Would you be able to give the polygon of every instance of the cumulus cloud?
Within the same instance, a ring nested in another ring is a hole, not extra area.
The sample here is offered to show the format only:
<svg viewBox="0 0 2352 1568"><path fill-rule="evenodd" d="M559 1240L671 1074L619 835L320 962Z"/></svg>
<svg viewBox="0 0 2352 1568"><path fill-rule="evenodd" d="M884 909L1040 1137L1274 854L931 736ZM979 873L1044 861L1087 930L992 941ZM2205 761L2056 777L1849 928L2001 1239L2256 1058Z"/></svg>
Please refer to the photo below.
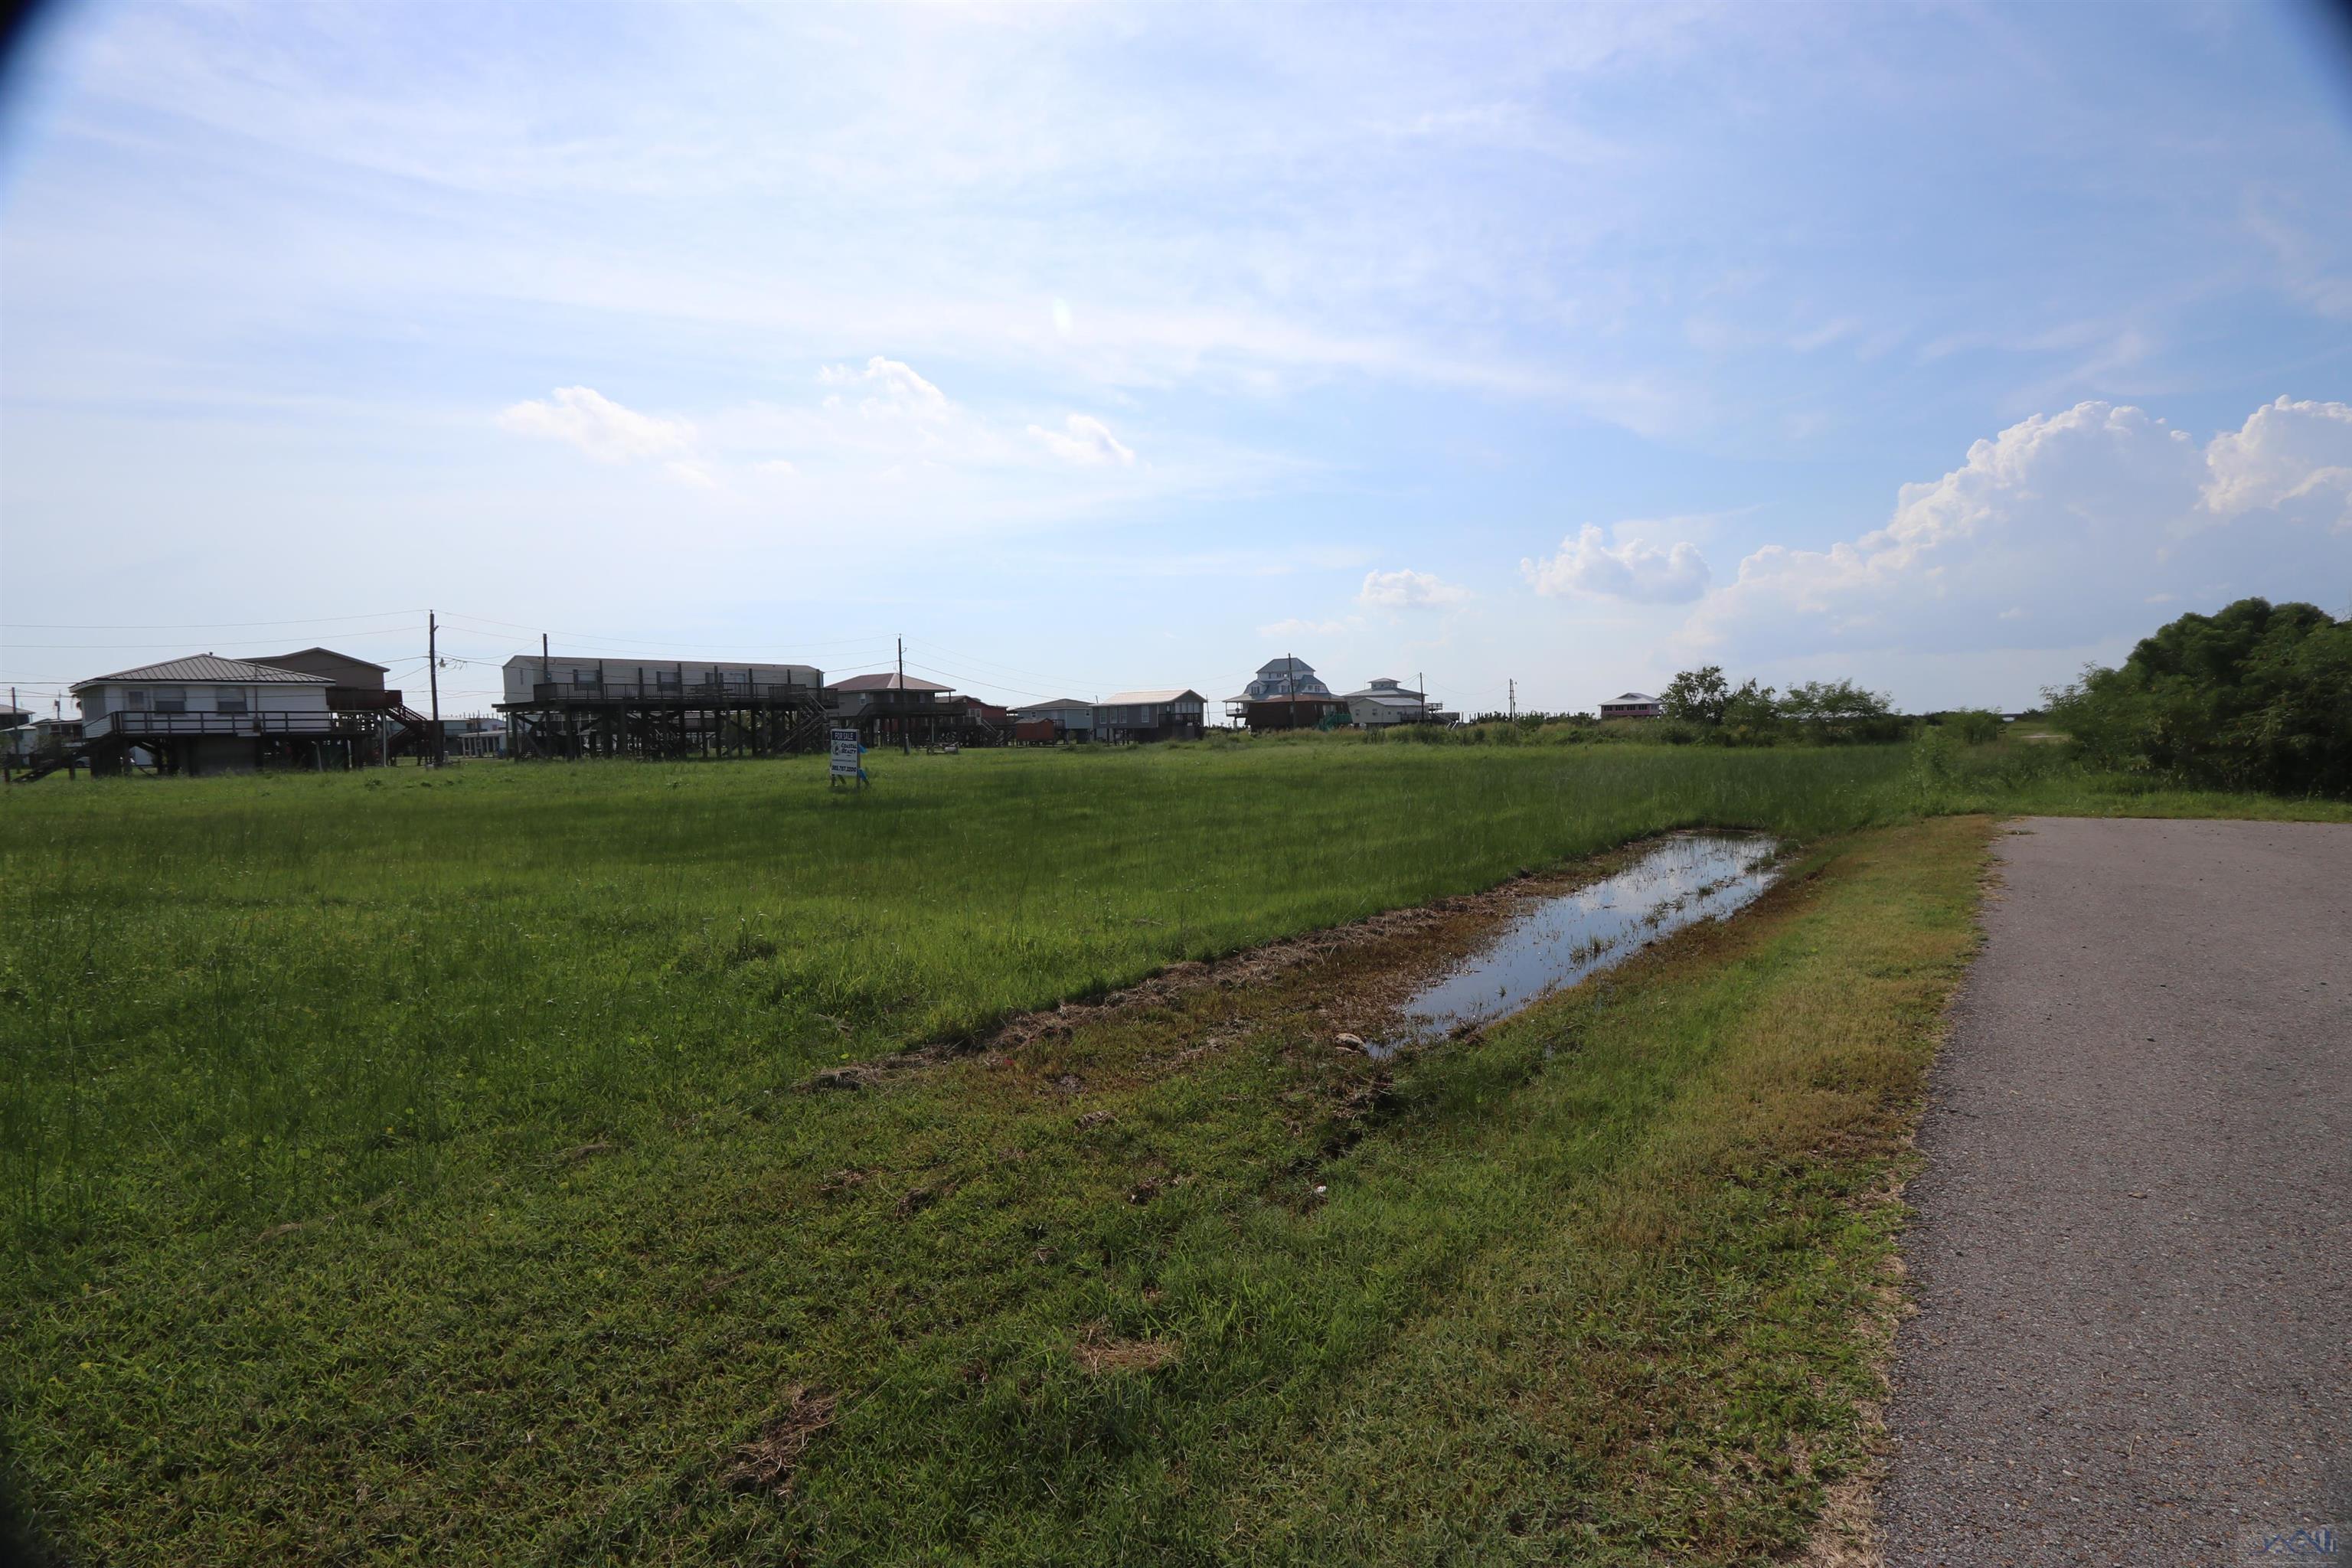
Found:
<svg viewBox="0 0 2352 1568"><path fill-rule="evenodd" d="M1839 648L1932 652L2084 644L2148 630L2148 606L2182 601L2209 605L2248 594L2287 598L2341 583L2340 547L2325 530L2345 528L2352 495L2352 407L2279 399L2204 445L2140 408L2092 402L2024 420L1971 446L1965 461L1936 480L1903 485L1885 526L1820 550L1766 545L1741 561L1736 580L1701 603L1685 629L1688 640L1755 658Z"/></svg>
<svg viewBox="0 0 2352 1568"><path fill-rule="evenodd" d="M860 412L869 415L937 417L949 412L950 403L941 390L906 363L876 354L861 369L842 365L824 366L818 374L821 384L856 389L862 394L856 405ZM826 398L826 407L840 408L845 401L838 393Z"/></svg>
<svg viewBox="0 0 2352 1568"><path fill-rule="evenodd" d="M1359 595L1360 602L1369 606L1390 609L1444 608L1463 604L1473 596L1468 587L1445 582L1433 574L1402 569L1390 572L1374 571L1367 574Z"/></svg>
<svg viewBox="0 0 2352 1568"><path fill-rule="evenodd" d="M509 432L560 440L573 445L599 461L613 462L673 456L689 451L694 432L685 422L637 413L585 386L556 388L550 400L526 400L501 411L497 423Z"/></svg>
<svg viewBox="0 0 2352 1568"><path fill-rule="evenodd" d="M2256 410L2241 430L2219 434L2206 449L2208 474L2201 496L2208 510L2224 518L2257 509L2270 509L2339 529L2352 528L2352 405L2338 402L2291 401L2284 396Z"/></svg>
<svg viewBox="0 0 2352 1568"><path fill-rule="evenodd" d="M1059 431L1034 425L1028 426L1028 433L1056 456L1068 462L1084 465L1111 464L1129 467L1135 460L1135 452L1120 442L1102 421L1087 415L1071 414Z"/></svg>
<svg viewBox="0 0 2352 1568"><path fill-rule="evenodd" d="M1578 534L1565 538L1558 553L1541 560L1523 559L1520 570L1540 595L1558 596L1577 594L1615 597L1644 603L1685 603L1702 595L1710 581L1710 569L1694 544L1680 541L1665 548L1643 540L1630 540L1612 547L1601 527L1587 524Z"/></svg>

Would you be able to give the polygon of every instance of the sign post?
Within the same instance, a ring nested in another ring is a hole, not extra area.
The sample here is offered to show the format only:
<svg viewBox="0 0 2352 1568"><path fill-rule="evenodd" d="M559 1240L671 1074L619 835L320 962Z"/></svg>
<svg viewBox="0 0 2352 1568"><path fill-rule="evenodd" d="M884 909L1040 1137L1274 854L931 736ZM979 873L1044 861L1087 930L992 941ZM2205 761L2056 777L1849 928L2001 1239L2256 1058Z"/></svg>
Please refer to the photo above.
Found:
<svg viewBox="0 0 2352 1568"><path fill-rule="evenodd" d="M863 747L857 731L853 728L835 728L831 731L831 760L828 789L839 787L845 782L858 789L867 787L871 782L862 764Z"/></svg>

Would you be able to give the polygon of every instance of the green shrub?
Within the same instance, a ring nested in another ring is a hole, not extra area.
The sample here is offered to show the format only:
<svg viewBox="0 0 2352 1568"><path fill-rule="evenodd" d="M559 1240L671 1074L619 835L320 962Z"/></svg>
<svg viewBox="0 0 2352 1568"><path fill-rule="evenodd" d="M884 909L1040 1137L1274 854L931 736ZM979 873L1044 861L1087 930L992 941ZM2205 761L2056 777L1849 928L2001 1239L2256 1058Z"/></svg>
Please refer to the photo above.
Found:
<svg viewBox="0 0 2352 1568"><path fill-rule="evenodd" d="M2098 764L2186 783L2288 794L2352 796L2352 626L2305 603L2274 605L2258 597L2234 603L2214 616L2185 615L2139 643L2120 668L2088 668L2078 683L2047 693L2051 717Z"/></svg>

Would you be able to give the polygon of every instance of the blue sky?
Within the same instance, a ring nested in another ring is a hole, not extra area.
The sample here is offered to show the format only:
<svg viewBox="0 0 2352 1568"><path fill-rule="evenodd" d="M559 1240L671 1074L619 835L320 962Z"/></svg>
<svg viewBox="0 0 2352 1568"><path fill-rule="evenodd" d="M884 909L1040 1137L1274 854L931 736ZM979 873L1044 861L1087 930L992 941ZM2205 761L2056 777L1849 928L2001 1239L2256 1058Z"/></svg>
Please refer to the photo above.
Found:
<svg viewBox="0 0 2352 1568"><path fill-rule="evenodd" d="M1296 651L1341 689L1420 671L1448 704L1580 709L1701 660L1776 682L1846 675L1917 706L2017 705L2176 614L2253 593L2345 608L2352 584L2352 77L2315 13L2264 6L780 7L274 4L63 6L15 65L0 139L0 677L27 690L183 650L258 653L320 641L376 658L421 688L421 607L448 612L455 653L493 662L550 633L570 653L803 658L842 672L878 665L903 633L912 665L1001 700L1184 684L1222 698L1267 657ZM483 664L446 670L445 706L479 707L497 684Z"/></svg>

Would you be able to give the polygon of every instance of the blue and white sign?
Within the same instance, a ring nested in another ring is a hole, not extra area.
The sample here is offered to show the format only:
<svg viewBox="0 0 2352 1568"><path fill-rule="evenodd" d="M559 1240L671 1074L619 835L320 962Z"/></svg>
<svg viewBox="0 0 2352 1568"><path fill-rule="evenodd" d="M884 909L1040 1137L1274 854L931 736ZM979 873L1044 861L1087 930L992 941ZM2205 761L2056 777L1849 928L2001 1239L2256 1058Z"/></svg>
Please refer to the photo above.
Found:
<svg viewBox="0 0 2352 1568"><path fill-rule="evenodd" d="M835 728L831 731L831 757L830 778L835 781L866 782L866 776L862 766L863 749L857 730L851 728Z"/></svg>

